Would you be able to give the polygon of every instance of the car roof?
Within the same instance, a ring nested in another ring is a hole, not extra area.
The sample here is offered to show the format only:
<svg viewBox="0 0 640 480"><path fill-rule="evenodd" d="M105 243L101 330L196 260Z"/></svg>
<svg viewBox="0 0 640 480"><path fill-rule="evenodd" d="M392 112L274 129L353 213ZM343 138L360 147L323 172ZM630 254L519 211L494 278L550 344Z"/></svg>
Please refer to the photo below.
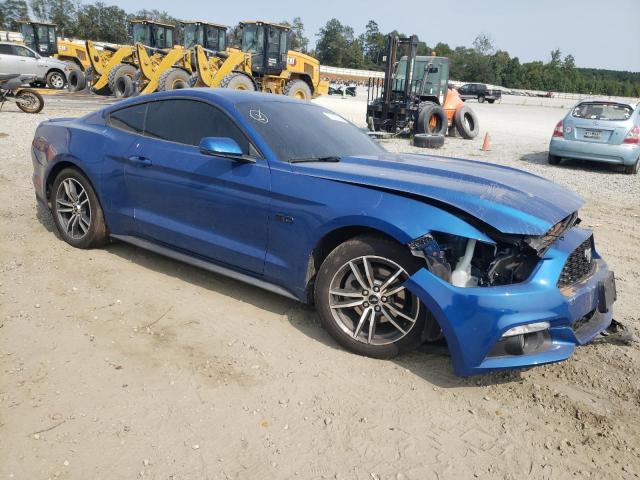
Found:
<svg viewBox="0 0 640 480"><path fill-rule="evenodd" d="M218 104L230 107L238 103L247 102L258 102L262 103L269 102L281 102L296 104L309 104L309 102L297 99L284 95L245 91L232 89L220 88L213 89L213 88L202 87L198 88L178 89L165 92L158 92L144 96L132 97L109 106L106 110L110 111L119 109L129 105L164 99L177 99L181 98L190 99L199 99L208 100Z"/></svg>

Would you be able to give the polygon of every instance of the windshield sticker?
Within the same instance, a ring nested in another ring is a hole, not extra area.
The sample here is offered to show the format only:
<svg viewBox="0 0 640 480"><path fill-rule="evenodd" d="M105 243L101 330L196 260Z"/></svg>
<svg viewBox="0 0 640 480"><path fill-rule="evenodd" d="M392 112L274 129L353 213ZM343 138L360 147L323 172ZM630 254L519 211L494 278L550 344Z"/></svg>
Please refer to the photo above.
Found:
<svg viewBox="0 0 640 480"><path fill-rule="evenodd" d="M253 110L253 109L249 111L249 116L253 119L259 122L264 124L268 123L268 117L258 109L259 110Z"/></svg>
<svg viewBox="0 0 640 480"><path fill-rule="evenodd" d="M338 115L328 112L323 112L325 116L334 121L336 121L344 123L348 123L347 121Z"/></svg>

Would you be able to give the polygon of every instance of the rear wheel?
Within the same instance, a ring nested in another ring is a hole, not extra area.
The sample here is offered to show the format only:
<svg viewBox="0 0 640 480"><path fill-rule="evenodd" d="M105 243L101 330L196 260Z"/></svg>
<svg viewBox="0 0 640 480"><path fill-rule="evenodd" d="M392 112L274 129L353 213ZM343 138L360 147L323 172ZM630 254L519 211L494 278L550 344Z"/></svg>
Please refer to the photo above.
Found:
<svg viewBox="0 0 640 480"><path fill-rule="evenodd" d="M54 89L59 90L64 88L66 81L65 77L63 73L58 71L49 71L46 76L46 83L48 87Z"/></svg>
<svg viewBox="0 0 640 480"><path fill-rule="evenodd" d="M486 101L490 104L494 104L495 100L496 99L490 99Z"/></svg>
<svg viewBox="0 0 640 480"><path fill-rule="evenodd" d="M286 84L283 90L283 94L289 96L302 100L307 100L307 101L312 99L312 94L311 90L309 86L305 81L301 80L293 80Z"/></svg>
<svg viewBox="0 0 640 480"><path fill-rule="evenodd" d="M169 91L171 90L188 88L190 79L188 74L184 70L177 68L171 68L161 74L158 81L158 91Z"/></svg>
<svg viewBox="0 0 640 480"><path fill-rule="evenodd" d="M44 105L44 101L41 95L37 92L27 89L19 91L16 95L16 99L18 100L17 105L19 109L26 113L39 113L43 109Z"/></svg>
<svg viewBox="0 0 640 480"><path fill-rule="evenodd" d="M54 181L51 190L52 214L59 233L66 242L75 247L84 249L96 247L105 244L108 238L107 229L104 219L104 215L96 195L88 179L78 171L72 168L68 168L61 171Z"/></svg>
<svg viewBox="0 0 640 480"><path fill-rule="evenodd" d="M246 74L238 72L233 72L222 79L220 86L222 88L227 88L239 90L254 91L256 90L255 84L253 82Z"/></svg>
<svg viewBox="0 0 640 480"><path fill-rule="evenodd" d="M548 155L548 163L551 165L558 165L560 162L561 158L558 156L557 156L550 153Z"/></svg>
<svg viewBox="0 0 640 480"><path fill-rule="evenodd" d="M347 241L335 248L324 261L318 273L315 286L315 301L322 325L339 344L356 353L377 358L390 358L417 347L420 343L427 319L432 319L418 297L403 286L407 279L423 265L417 257L413 256L405 246L384 238L370 235L362 235Z"/></svg>
<svg viewBox="0 0 640 480"><path fill-rule="evenodd" d="M625 166L625 173L628 174L637 174L639 170L640 166L640 159L639 157L634 164Z"/></svg>

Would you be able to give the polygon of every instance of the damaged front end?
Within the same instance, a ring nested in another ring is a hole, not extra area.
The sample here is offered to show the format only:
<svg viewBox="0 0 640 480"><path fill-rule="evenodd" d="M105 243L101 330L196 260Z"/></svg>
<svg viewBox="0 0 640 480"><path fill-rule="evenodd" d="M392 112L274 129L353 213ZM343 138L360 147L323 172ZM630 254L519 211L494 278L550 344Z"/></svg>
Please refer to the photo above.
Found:
<svg viewBox="0 0 640 480"><path fill-rule="evenodd" d="M450 348L454 367L459 374L468 375L492 369L509 368L559 361L568 357L576 345L589 341L611 323L611 305L615 299L613 275L595 251L591 232L576 227L580 221L576 212L566 217L541 236L505 234L495 231L485 232L492 243L435 231L430 232L412 241L408 245L414 255L424 258L426 266L409 279L407 286L422 299L435 317ZM568 277L570 286L562 284ZM581 327L572 329L574 323Z"/></svg>

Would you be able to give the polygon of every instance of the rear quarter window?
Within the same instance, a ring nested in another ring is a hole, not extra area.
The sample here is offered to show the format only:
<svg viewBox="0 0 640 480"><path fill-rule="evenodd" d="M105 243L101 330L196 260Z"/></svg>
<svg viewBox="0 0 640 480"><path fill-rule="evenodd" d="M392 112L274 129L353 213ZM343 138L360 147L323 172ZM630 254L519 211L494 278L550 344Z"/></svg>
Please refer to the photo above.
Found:
<svg viewBox="0 0 640 480"><path fill-rule="evenodd" d="M587 103L581 103L574 108L572 115L575 118L594 120L624 121L630 118L633 113L633 109L627 105L614 103L596 102L589 102Z"/></svg>
<svg viewBox="0 0 640 480"><path fill-rule="evenodd" d="M147 106L146 102L145 104L140 104L114 111L109 114L108 125L129 132L137 134L142 134L144 127L144 123Z"/></svg>
<svg viewBox="0 0 640 480"><path fill-rule="evenodd" d="M0 44L0 54L13 55L13 52L10 45L2 44Z"/></svg>

